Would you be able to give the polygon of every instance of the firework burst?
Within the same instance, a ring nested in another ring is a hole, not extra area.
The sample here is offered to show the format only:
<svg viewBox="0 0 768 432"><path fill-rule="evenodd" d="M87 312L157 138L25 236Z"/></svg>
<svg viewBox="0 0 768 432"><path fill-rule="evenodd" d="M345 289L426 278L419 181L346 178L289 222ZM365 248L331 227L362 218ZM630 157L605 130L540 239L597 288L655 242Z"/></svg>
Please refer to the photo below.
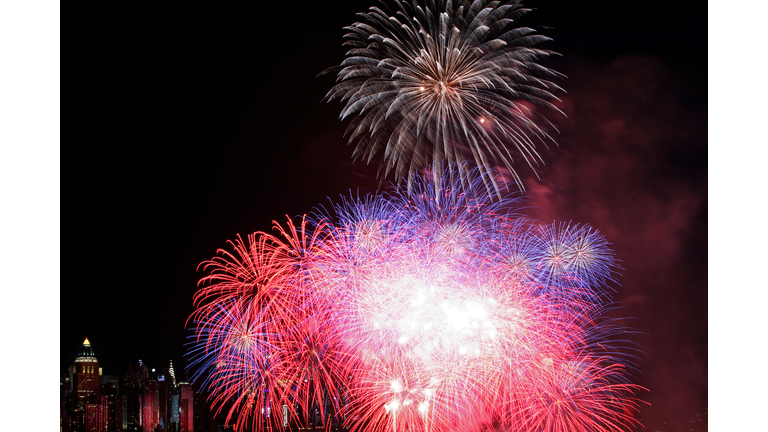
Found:
<svg viewBox="0 0 768 432"><path fill-rule="evenodd" d="M635 425L634 415L640 402L633 395L641 388L630 382L636 359L632 343L619 336L628 330L608 314L612 311L607 283L615 279L615 260L604 238L589 226L545 225L515 213L515 199L490 200L480 172L470 170L471 182L460 188L451 187L450 175L415 181L410 192L400 189L394 193L344 199L330 211L319 210L295 224L289 219L285 226L276 225L278 235L259 233L235 241L202 267L210 273L201 280L193 321L196 376L210 391L213 404L226 412L239 429L282 429L314 423L316 415L327 429L338 423L352 430L435 431L476 430L481 422L512 430L541 431L623 431Z"/></svg>
<svg viewBox="0 0 768 432"><path fill-rule="evenodd" d="M327 100L338 99L345 103L340 118L353 117L349 126L350 141L358 141L353 157L371 160L379 151L384 153L379 175L385 175L394 169L395 179L406 179L409 186L420 169L449 162L460 168L470 162L488 172L501 169L508 171L518 185L522 184L512 165L515 159L524 161L532 169L541 161L534 145L552 138L534 122L535 112L531 107L538 105L554 108L555 93L562 90L548 79L560 75L537 62L555 53L535 46L549 39L530 28L518 25L518 20L528 11L518 1L412 0L392 2L392 7L371 7L367 13L359 14L363 20L346 28L347 59L338 67L330 70L337 73L337 84L326 96ZM499 191L498 181L491 177L489 182ZM467 173L461 169L457 173L463 181Z"/></svg>

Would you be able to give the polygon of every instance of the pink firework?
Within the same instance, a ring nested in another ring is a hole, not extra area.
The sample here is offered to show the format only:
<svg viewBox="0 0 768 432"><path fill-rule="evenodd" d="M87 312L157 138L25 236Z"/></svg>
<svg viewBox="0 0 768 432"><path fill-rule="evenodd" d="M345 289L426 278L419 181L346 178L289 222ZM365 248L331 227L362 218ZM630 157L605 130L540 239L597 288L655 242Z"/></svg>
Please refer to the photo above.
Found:
<svg viewBox="0 0 768 432"><path fill-rule="evenodd" d="M415 182L410 190L342 201L331 214L318 213L277 227L278 236L259 232L238 241L201 266L208 272L195 299L197 309L190 319L194 322L196 379L208 388L212 402L240 430L288 429L322 423L328 430L338 425L350 430L447 432L490 429L525 431L624 431L638 424L633 418L641 401L634 396L642 388L631 382L635 348L620 335L629 331L607 316L611 308L607 283L615 279L613 254L600 234L588 226L544 225L514 213L514 199L490 199L479 172L473 183L454 190L448 180Z"/></svg>

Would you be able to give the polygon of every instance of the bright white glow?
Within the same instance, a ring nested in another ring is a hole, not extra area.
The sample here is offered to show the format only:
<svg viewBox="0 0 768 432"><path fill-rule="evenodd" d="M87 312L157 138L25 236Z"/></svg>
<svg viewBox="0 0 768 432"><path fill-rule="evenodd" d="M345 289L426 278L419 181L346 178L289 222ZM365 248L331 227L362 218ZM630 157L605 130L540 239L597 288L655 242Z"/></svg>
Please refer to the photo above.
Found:
<svg viewBox="0 0 768 432"><path fill-rule="evenodd" d="M391 410L393 412L397 410L398 409L400 404L398 400L393 400L388 403L384 405L385 410L388 414Z"/></svg>
<svg viewBox="0 0 768 432"><path fill-rule="evenodd" d="M418 406L418 409L421 414L426 414L428 409L428 404L425 402L420 402Z"/></svg>
<svg viewBox="0 0 768 432"><path fill-rule="evenodd" d="M426 303L427 297L426 295L421 288L420 288L411 303L412 306L420 306Z"/></svg>
<svg viewBox="0 0 768 432"><path fill-rule="evenodd" d="M466 307L466 310L470 317L483 320L488 316L485 310L482 305L474 302L469 302Z"/></svg>
<svg viewBox="0 0 768 432"><path fill-rule="evenodd" d="M456 307L451 306L444 309L449 321L456 330L460 330L468 326L470 322L471 317L465 312Z"/></svg>
<svg viewBox="0 0 768 432"><path fill-rule="evenodd" d="M394 380L391 384L391 388L395 393L399 393L403 391L403 387L401 383L397 380Z"/></svg>

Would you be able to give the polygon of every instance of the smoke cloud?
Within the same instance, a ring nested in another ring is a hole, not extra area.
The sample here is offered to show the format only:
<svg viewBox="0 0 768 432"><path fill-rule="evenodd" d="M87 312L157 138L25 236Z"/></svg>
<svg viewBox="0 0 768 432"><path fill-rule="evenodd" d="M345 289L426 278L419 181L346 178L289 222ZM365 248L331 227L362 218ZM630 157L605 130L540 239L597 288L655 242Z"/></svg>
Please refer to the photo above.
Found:
<svg viewBox="0 0 768 432"><path fill-rule="evenodd" d="M706 430L707 377L707 129L706 105L686 79L657 59L625 56L603 66L579 62L570 65L561 109L568 117L556 120L561 133L555 136L560 147L553 149L544 169L538 170L541 181L531 177L525 180L528 214L544 222L565 221L590 225L600 230L614 246L623 268L615 297L624 307L623 314L637 318L633 325L645 334L638 337L646 363L638 380L651 391L643 396L652 405L642 410L641 419L647 430L679 431Z"/></svg>

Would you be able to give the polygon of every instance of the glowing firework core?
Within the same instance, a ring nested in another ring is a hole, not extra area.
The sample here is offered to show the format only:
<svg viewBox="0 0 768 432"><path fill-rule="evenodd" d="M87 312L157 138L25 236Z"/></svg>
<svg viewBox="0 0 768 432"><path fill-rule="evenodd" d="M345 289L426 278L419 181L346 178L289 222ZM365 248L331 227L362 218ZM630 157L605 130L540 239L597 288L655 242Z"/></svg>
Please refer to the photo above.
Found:
<svg viewBox="0 0 768 432"><path fill-rule="evenodd" d="M373 328L384 338L390 337L402 345L406 345L413 355L418 355L428 360L430 354L437 350L454 350L463 354L478 354L482 343L492 343L497 333L493 320L485 310L493 306L494 300L486 300L487 305L461 295L461 290L452 290L448 287L407 278L388 286L381 292L381 298L370 298L371 304L379 304L380 310L374 316ZM392 296L393 292L409 293L408 297ZM472 290L465 289L469 295ZM381 343L387 343L383 338Z"/></svg>

